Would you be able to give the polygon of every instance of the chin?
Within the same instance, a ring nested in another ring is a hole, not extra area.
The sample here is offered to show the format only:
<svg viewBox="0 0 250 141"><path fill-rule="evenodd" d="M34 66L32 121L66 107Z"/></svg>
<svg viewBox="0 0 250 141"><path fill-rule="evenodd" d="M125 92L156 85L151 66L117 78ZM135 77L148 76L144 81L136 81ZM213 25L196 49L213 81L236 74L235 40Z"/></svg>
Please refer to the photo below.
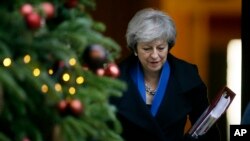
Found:
<svg viewBox="0 0 250 141"><path fill-rule="evenodd" d="M155 67L149 67L149 70L156 72L156 71L160 71L162 67L163 66L159 66Z"/></svg>

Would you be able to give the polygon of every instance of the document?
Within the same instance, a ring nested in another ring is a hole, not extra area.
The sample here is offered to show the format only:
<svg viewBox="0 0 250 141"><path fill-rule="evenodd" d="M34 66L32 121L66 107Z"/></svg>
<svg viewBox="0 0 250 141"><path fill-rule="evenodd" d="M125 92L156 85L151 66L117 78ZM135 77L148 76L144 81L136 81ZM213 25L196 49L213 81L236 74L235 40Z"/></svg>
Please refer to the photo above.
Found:
<svg viewBox="0 0 250 141"><path fill-rule="evenodd" d="M217 94L217 96L211 103L208 107L203 113L200 117L191 128L188 133L191 137L195 138L199 138L197 137L200 136L206 133L212 126L225 112L226 111L233 100L236 94L230 89L226 86L224 86L222 90Z"/></svg>

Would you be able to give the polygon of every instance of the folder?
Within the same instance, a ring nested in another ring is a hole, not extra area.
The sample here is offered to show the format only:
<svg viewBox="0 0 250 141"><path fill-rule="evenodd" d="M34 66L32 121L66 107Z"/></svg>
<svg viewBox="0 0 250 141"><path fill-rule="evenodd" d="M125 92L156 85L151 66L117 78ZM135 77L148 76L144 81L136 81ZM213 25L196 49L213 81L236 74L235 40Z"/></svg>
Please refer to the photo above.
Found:
<svg viewBox="0 0 250 141"><path fill-rule="evenodd" d="M203 113L198 119L193 126L189 129L188 134L193 138L197 138L200 136L204 135L226 111L230 105L234 98L236 94L230 89L226 86L224 86L218 93L216 97L215 98Z"/></svg>

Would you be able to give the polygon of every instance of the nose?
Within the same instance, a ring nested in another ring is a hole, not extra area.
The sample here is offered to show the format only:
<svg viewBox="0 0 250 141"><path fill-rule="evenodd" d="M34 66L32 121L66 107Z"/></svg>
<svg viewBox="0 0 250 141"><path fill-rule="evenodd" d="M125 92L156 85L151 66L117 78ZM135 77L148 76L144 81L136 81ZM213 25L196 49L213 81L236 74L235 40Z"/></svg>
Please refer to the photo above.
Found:
<svg viewBox="0 0 250 141"><path fill-rule="evenodd" d="M156 48L154 48L151 54L152 59L153 58L157 58L158 56L158 52Z"/></svg>

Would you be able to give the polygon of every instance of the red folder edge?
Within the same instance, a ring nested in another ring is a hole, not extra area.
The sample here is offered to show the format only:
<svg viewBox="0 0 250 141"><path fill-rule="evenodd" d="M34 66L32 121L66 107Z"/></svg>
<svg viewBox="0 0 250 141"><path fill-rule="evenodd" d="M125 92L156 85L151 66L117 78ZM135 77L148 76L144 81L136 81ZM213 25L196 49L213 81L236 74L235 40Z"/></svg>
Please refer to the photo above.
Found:
<svg viewBox="0 0 250 141"><path fill-rule="evenodd" d="M230 97L230 101L229 103L221 115L223 115L227 110L236 95L233 91L226 86L224 86L217 94L217 95L213 100L208 107L198 119L193 126L189 129L188 133L193 137L198 137L196 136L192 136L192 135L197 129L200 125L206 118L214 108L215 108L223 94L224 94L225 91L227 95L228 96ZM218 118L217 118L215 122L220 118L221 116Z"/></svg>

